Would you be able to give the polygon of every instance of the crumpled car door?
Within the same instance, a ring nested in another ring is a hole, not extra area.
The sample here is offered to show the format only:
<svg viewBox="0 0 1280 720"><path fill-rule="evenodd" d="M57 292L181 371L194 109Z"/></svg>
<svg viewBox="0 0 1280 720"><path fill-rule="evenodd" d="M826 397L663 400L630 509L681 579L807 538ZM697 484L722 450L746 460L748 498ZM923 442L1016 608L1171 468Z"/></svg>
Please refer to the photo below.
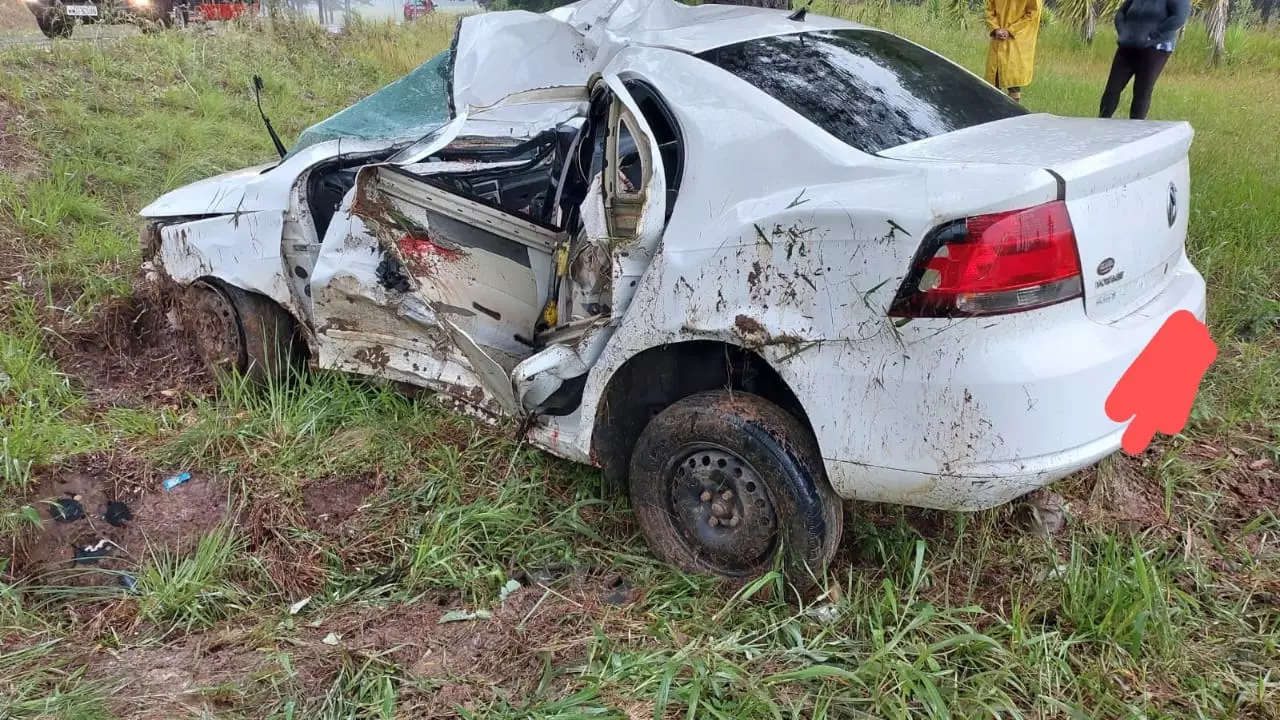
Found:
<svg viewBox="0 0 1280 720"><path fill-rule="evenodd" d="M520 364L512 374L517 398L523 411L534 414L542 413L572 386L580 395L583 385L579 379L593 367L624 316L642 277L659 249L666 222L667 193L663 161L651 128L616 74L605 78L612 99L607 114L607 131L604 138L604 161L599 179L602 194L588 198L582 207L585 241L608 249L612 291L610 315L598 322L557 330L545 341L545 349ZM559 415L577 402L560 400Z"/></svg>
<svg viewBox="0 0 1280 720"><path fill-rule="evenodd" d="M499 415L518 412L509 374L519 362L533 353L529 343L549 290L552 251L564 240L559 230L471 198L397 167L384 165L362 169L348 200L350 227L327 233L312 281L316 334L320 366L385 377L434 388Z"/></svg>

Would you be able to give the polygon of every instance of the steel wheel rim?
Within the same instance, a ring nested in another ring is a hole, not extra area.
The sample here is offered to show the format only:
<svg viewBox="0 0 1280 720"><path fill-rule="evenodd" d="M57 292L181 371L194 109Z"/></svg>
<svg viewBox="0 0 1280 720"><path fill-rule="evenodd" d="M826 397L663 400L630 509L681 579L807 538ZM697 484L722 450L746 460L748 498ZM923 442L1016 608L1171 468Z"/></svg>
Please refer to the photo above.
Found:
<svg viewBox="0 0 1280 720"><path fill-rule="evenodd" d="M241 368L244 355L244 350L238 319L234 306L226 295L216 288L204 283L200 283L192 287L194 297L191 302L191 323L198 351L208 367L216 372L229 372Z"/></svg>
<svg viewBox="0 0 1280 720"><path fill-rule="evenodd" d="M725 575L744 575L756 569L774 553L778 523L775 504L759 474L748 461L729 449L711 443L693 443L680 448L667 463L665 471L667 510L677 534L699 560Z"/></svg>

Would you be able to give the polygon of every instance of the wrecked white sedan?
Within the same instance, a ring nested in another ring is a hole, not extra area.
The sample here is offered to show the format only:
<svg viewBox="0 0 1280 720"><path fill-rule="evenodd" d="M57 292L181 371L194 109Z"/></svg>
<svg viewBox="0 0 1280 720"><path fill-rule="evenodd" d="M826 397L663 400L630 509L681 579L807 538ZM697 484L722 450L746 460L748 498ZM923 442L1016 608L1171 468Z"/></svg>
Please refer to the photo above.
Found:
<svg viewBox="0 0 1280 720"><path fill-rule="evenodd" d="M280 162L207 180L168 194L145 209L144 257L156 276L183 289L185 314L209 365L267 377L301 356L314 366L385 378L439 391L492 418L514 418L530 440L553 454L599 467L626 486L653 551L680 567L742 578L780 561L795 582L807 585L832 557L842 532L841 498L975 510L1004 503L1116 451L1123 429L1103 411L1107 393L1168 316L1181 308L1204 316L1205 285L1186 253L1189 125L1068 118L1029 113L951 61L891 34L828 17L728 6L687 7L667 0L588 0L544 14L493 12L461 20L452 49L391 86L311 129Z"/></svg>

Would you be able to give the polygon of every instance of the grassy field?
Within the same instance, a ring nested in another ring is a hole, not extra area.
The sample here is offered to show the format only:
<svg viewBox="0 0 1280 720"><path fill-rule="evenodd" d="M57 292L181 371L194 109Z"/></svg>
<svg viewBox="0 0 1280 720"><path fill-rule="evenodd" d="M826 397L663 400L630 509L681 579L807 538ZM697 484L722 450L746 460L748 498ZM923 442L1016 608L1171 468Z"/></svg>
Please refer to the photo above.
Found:
<svg viewBox="0 0 1280 720"><path fill-rule="evenodd" d="M1069 501L1071 523L1050 540L1022 532L1010 507L970 516L875 506L850 506L846 534L824 601L804 608L768 598L767 585L733 594L710 580L674 573L649 557L625 501L606 491L597 473L552 458L388 389L322 373L263 393L228 384L215 393L151 300L135 296L137 209L166 189L272 156L248 88L253 72L266 78L265 104L284 138L410 69L446 45L452 27L444 20L403 27L360 26L338 37L298 24L135 37L111 44L59 43L50 50L0 51L0 538L0 717L81 719L119 717L876 718L1280 718L1280 482L1274 470L1280 414L1280 199L1280 36L1234 30L1227 64L1212 69L1206 37L1192 27L1157 90L1152 119L1185 118L1196 126L1190 251L1210 282L1210 327L1220 349L1185 435L1162 439L1140 458L1116 457L1053 488ZM1105 34L1091 47L1049 24L1025 100L1034 110L1094 115L1113 44ZM960 25L917 9L840 6L835 11L902 33L979 70L986 51L979 19ZM46 498L126 499L136 517L128 528L52 522ZM125 551L98 566L73 565L69 547L107 536ZM194 477L170 492L158 484L181 470Z"/></svg>

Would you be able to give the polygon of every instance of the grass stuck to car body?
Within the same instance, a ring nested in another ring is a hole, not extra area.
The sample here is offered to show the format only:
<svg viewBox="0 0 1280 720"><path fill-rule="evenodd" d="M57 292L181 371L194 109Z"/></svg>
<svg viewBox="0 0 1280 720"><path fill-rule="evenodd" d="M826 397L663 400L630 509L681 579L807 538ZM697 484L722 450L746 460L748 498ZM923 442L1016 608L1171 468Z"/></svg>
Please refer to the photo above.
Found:
<svg viewBox="0 0 1280 720"><path fill-rule="evenodd" d="M163 193L212 174L264 162L273 152L254 108L251 75L264 75L264 106L286 142L312 123L416 67L448 43L448 29L429 18L404 28L358 27L339 37L293 25L240 29L198 40L174 33L130 39L118 47L57 47L50 54L9 51L3 62L31 72L5 86L1 111L20 132L4 137L7 181L0 189L5 305L0 412L5 423L3 523L14 539L0 598L4 630L0 693L15 716L90 717L374 717L955 716L1269 716L1277 701L1268 673L1277 637L1276 487L1268 447L1275 421L1274 328L1266 321L1275 265L1256 251L1253 234L1274 232L1276 217L1244 198L1275 190L1263 169L1280 150L1227 133L1215 109L1228 105L1261 130L1274 127L1275 75L1172 67L1169 112L1193 121L1188 252L1210 281L1209 323L1223 350L1185 436L1161 441L1140 458L1113 457L1052 487L1065 501L1038 504L1039 523L1067 529L1046 539L1026 532L1010 507L970 515L865 503L848 504L839 544L814 594L794 603L781 565L729 587L700 574L684 575L655 559L626 500L594 471L534 449L519 423L501 420L496 431L380 383L341 373L305 372L257 387L247 379L206 375L174 299L140 291L135 211ZM647 373L749 378L775 409L741 411L747 392L677 410L696 418L730 407L729 421L795 410L766 365L754 364L747 349L775 346L800 358L821 348L761 316L725 310L725 325L754 340L729 357L643 355L627 387L640 393ZM1026 94L1033 108L1087 116L1094 92L1084 70L1106 64L1050 27L1045 32L1047 102ZM698 486L688 507L694 528L745 527L750 475L739 476L721 448L690 447L689 484L717 469L736 479L732 498ZM804 279L773 274L778 264L820 245L809 225L761 223L742 232L744 256L772 253L753 285L775 294L807 289ZM391 237L410 281L448 266L449 245L430 237L434 219L372 203L369 213L401 223ZM920 12L901 10L880 20L976 68L960 32L940 28ZM55 522L50 501L78 496L86 517ZM68 559L106 539L120 547L94 565ZM108 500L127 504L134 518L118 529L102 520ZM808 187L778 200L803 213L822 198ZM910 234L915 249L926 235L896 220L874 237ZM617 305L611 286L585 284L590 303ZM394 201L409 195L398 177L375 185ZM714 294L704 313L690 314L705 329L717 322ZM532 167L554 138L518 157ZM881 289L887 307L903 288L892 280ZM139 97L139 72L151 77L147 98ZM184 473L191 478L165 491L164 481ZM645 447L683 442L665 435ZM1244 238L1225 248L1216 237Z"/></svg>

